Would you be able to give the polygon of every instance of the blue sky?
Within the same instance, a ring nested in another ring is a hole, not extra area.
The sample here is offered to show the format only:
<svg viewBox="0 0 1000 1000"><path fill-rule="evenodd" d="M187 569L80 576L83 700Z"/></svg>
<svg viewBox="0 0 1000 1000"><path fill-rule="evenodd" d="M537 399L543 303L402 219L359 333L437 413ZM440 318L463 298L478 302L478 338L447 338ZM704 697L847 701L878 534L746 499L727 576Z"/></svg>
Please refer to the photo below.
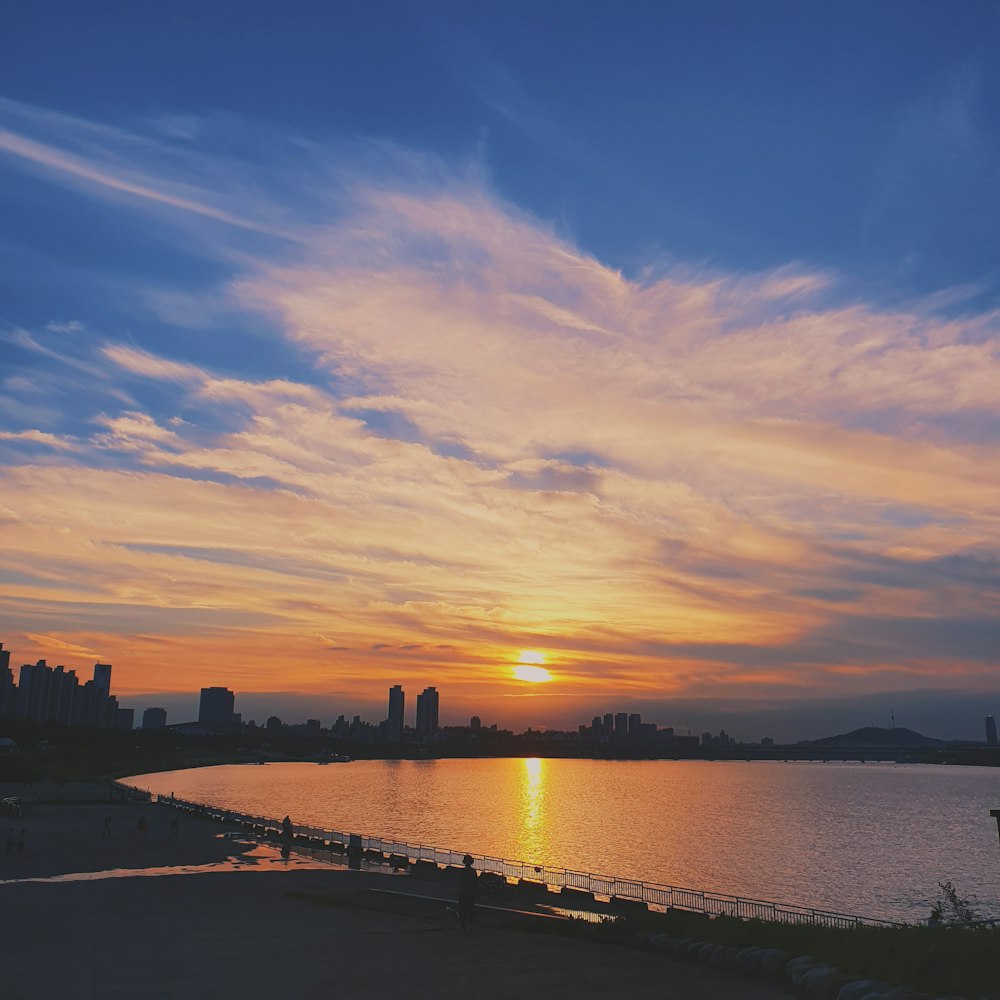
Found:
<svg viewBox="0 0 1000 1000"><path fill-rule="evenodd" d="M43 3L10 4L5 17L6 50L0 80L5 96L87 118L119 122L150 116L238 115L319 141L377 137L454 159L478 158L503 197L561 225L576 241L609 263L635 271L660 255L753 271L801 259L873 283L884 294L919 294L967 283L986 283L985 302L996 304L997 132L1000 121L996 51L1000 14L996 3L759 3L644 4L293 3L279 13L273 4ZM232 135L232 149L237 156L244 137Z"/></svg>
<svg viewBox="0 0 1000 1000"><path fill-rule="evenodd" d="M718 709L730 730L768 699L876 698L938 688L961 700L970 735L998 694L991 670L1000 561L994 506L1000 406L997 393L1000 199L1000 5L995 3L345 4L32 3L5 8L0 83L0 460L4 483L0 623L17 659L115 657L131 690L152 696L201 686L174 666L178 650L208 649L223 675L204 681L361 707L388 681L449 683L461 712L497 697L499 720L547 725L587 719L612 696L667 714L680 697ZM520 649L543 648L557 680L540 695L499 680Z"/></svg>

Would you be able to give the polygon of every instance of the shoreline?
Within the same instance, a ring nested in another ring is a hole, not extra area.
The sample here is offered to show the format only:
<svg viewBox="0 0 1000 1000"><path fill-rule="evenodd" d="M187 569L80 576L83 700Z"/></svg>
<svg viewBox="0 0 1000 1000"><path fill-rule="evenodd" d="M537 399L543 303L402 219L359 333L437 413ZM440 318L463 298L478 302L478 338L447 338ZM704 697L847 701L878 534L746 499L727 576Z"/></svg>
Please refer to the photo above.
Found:
<svg viewBox="0 0 1000 1000"><path fill-rule="evenodd" d="M766 983L611 944L596 947L567 936L488 927L464 935L445 920L444 898L438 894L432 915L371 909L372 889L422 888L414 876L294 863L280 868L272 858L253 858L254 843L217 835L228 831L210 820L182 817L176 837L171 836L172 809L162 804L112 804L85 800L33 804L29 814L12 821L28 832L22 854L0 855L0 896L8 912L19 914L0 940L5 995L21 1000L55 996L116 998L205 997L328 997L343 991L375 996L500 997L543 991L596 997L626 993L639 999L692 997L775 1000L788 994ZM25 880L128 869L132 872L218 864L235 857L252 870L208 870L146 879L122 873L114 877L39 882ZM104 817L111 811L111 834L104 835ZM146 818L146 833L138 833L138 816Z"/></svg>

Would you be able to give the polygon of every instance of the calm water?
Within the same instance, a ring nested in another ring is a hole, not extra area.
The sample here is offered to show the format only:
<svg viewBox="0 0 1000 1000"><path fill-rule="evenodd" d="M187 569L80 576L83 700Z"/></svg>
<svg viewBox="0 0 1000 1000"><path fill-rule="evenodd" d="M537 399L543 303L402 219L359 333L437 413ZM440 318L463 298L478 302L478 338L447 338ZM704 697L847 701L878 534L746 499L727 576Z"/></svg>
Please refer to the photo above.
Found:
<svg viewBox="0 0 1000 1000"><path fill-rule="evenodd" d="M976 897L983 915L1000 916L1000 844L990 809L1000 807L1000 769L881 764L669 761L625 762L534 759L371 761L329 765L297 764L216 767L142 776L130 781L149 790L261 815L290 817L298 823L580 870L873 916L910 919L926 918L940 881L951 880L962 894Z"/></svg>

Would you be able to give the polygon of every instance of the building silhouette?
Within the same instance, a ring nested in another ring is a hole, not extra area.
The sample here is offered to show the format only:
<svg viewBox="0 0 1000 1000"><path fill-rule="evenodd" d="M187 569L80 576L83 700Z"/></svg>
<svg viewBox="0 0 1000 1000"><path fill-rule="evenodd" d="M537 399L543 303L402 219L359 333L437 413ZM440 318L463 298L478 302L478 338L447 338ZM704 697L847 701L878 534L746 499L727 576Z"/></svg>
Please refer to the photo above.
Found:
<svg viewBox="0 0 1000 1000"><path fill-rule="evenodd" d="M198 723L232 724L234 720L234 711L235 697L233 692L224 687L201 688Z"/></svg>
<svg viewBox="0 0 1000 1000"><path fill-rule="evenodd" d="M986 743L991 746L998 745L998 738L996 721L992 715L987 715L985 721Z"/></svg>
<svg viewBox="0 0 1000 1000"><path fill-rule="evenodd" d="M627 730L629 742L635 743L640 741L641 737L641 715L637 713L633 713L628 716L628 726Z"/></svg>
<svg viewBox="0 0 1000 1000"><path fill-rule="evenodd" d="M17 691L10 665L10 651L3 648L4 644L0 643L0 718L10 717L15 714Z"/></svg>
<svg viewBox="0 0 1000 1000"><path fill-rule="evenodd" d="M628 734L628 713L623 712L615 713L614 720L614 741L617 743L623 743L627 742Z"/></svg>
<svg viewBox="0 0 1000 1000"><path fill-rule="evenodd" d="M149 707L143 712L141 728L144 730L165 728L166 724L167 713L165 709L160 707Z"/></svg>
<svg viewBox="0 0 1000 1000"><path fill-rule="evenodd" d="M397 684L389 689L388 702L388 713L386 734L389 741L398 742L402 740L404 727L405 693L401 685Z"/></svg>
<svg viewBox="0 0 1000 1000"><path fill-rule="evenodd" d="M439 694L435 687L429 687L417 696L416 709L416 731L418 738L429 739L438 731L439 711Z"/></svg>
<svg viewBox="0 0 1000 1000"><path fill-rule="evenodd" d="M93 679L96 690L103 692L106 695L110 694L110 687L112 668L112 664L96 663L94 667Z"/></svg>
<svg viewBox="0 0 1000 1000"><path fill-rule="evenodd" d="M0 716L14 716L44 723L55 723L68 726L91 726L109 728L125 724L126 715L119 716L120 709L116 698L110 694L111 664L95 664L95 678L81 685L75 671L62 666L50 667L44 659L20 667L17 686L13 685L13 675L9 667L9 652L0 649Z"/></svg>

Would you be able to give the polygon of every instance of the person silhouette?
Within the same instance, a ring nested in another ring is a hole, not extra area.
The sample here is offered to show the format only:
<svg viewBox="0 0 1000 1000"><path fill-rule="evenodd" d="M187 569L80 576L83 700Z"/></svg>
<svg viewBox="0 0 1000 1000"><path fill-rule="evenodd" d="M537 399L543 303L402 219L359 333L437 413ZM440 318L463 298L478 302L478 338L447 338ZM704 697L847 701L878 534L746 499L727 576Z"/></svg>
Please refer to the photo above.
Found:
<svg viewBox="0 0 1000 1000"><path fill-rule="evenodd" d="M459 877L459 893L458 897L459 919L461 930L470 931L473 926L473 916L477 885L477 873L473 867L474 861L471 855L466 854L463 859L463 868Z"/></svg>

